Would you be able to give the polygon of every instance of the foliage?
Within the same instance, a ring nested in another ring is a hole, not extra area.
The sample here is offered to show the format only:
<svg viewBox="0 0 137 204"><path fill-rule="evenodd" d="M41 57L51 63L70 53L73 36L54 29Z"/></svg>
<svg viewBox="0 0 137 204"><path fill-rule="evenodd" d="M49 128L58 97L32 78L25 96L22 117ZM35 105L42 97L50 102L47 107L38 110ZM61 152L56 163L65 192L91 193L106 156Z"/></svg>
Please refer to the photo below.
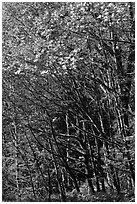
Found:
<svg viewBox="0 0 137 204"><path fill-rule="evenodd" d="M134 160L135 155L134 140L134 114L135 110L134 99L135 92L134 83L135 45L135 34L134 3L84 2L16 2L5 2L3 8L3 117L3 201L10 201L115 201L128 201L128 191L134 192L135 173Z"/></svg>

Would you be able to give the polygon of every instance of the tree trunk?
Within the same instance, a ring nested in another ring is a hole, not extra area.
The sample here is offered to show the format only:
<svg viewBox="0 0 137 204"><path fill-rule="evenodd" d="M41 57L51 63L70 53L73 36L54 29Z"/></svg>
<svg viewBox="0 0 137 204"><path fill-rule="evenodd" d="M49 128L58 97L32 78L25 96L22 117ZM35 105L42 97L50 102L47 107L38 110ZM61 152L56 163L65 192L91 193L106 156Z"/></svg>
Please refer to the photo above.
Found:
<svg viewBox="0 0 137 204"><path fill-rule="evenodd" d="M16 152L15 155L16 171L16 179L17 193L17 202L21 202L21 198L20 187L20 178L19 177L20 169L18 161L19 159L19 141L16 125L14 121L14 125L13 123L14 127L14 129L15 143L16 150L14 151Z"/></svg>
<svg viewBox="0 0 137 204"><path fill-rule="evenodd" d="M114 183L114 187L115 186L118 193L119 194L120 194L120 190L121 191L119 183L117 179L118 178L118 174L117 176L114 168L111 164L110 166L111 172L113 179Z"/></svg>
<svg viewBox="0 0 137 204"><path fill-rule="evenodd" d="M50 172L50 168L48 168L48 202L49 202L53 201L51 199L52 190L51 183Z"/></svg>
<svg viewBox="0 0 137 204"><path fill-rule="evenodd" d="M104 180L104 178L101 178L102 191L105 192L106 192Z"/></svg>
<svg viewBox="0 0 137 204"><path fill-rule="evenodd" d="M125 140L126 141L126 138L130 136L129 117L128 110L129 112L129 104L131 88L132 80L133 80L131 76L132 76L132 72L134 72L134 66L135 56L134 45L131 44L130 47L130 53L128 59L127 65L127 69L125 72L122 63L121 49L120 46L116 49L115 47L115 54L117 66L117 71L119 79L119 83L121 91L121 100L123 108L123 119L124 123L122 129L123 127ZM131 173L132 178L135 183L135 174L133 164L132 165L129 149L130 151L130 145L129 147L128 142L126 142L127 156L128 157L129 165ZM133 13L132 4L130 4L130 10L131 26L134 22L133 17ZM133 37L134 36L134 32L135 31L131 30L131 37L133 33ZM125 78L125 79L123 83L122 79ZM126 126L126 131L125 129Z"/></svg>
<svg viewBox="0 0 137 204"><path fill-rule="evenodd" d="M56 159L54 153L53 147L51 141L49 140L50 147L52 152L53 152L52 157L54 164L54 165L56 172L57 179L60 195L60 197L62 202L66 202L66 195L64 189L64 187L62 183L62 177L61 172L57 164Z"/></svg>

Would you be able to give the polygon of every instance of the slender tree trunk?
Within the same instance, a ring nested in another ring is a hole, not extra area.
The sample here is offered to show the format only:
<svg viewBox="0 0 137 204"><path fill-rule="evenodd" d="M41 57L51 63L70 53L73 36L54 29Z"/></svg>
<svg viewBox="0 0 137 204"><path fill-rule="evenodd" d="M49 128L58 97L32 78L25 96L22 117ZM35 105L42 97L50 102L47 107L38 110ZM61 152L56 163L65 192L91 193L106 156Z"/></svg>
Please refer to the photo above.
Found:
<svg viewBox="0 0 137 204"><path fill-rule="evenodd" d="M80 192L79 186L78 185L77 180L74 173L72 172L71 168L70 168L68 163L66 159L64 159L64 156L62 154L58 145L58 143L56 139L56 134L55 134L52 121L48 112L47 113L49 117L51 129L52 135L55 142L56 146L57 149L59 154L60 154L60 156L65 168L66 168L66 170L70 175L73 180L75 187L78 193L79 192ZM53 156L54 158L54 153ZM52 145L51 146L52 148Z"/></svg>
<svg viewBox="0 0 137 204"><path fill-rule="evenodd" d="M56 161L56 159L54 153L54 149L50 140L49 139L49 143L52 153L53 151L52 157L54 164L54 165L56 172L57 179L60 195L60 197L62 202L66 202L66 195L64 190L64 186L63 185L65 184L62 184L62 177L61 172Z"/></svg>
<svg viewBox="0 0 137 204"><path fill-rule="evenodd" d="M73 181L75 188L79 194L80 191L79 186L75 175L74 174L71 170L70 168L69 170L67 166L66 170L67 168L69 173Z"/></svg>
<svg viewBox="0 0 137 204"><path fill-rule="evenodd" d="M51 183L50 171L50 168L48 168L48 202L49 202L53 201L51 199L52 190Z"/></svg>
<svg viewBox="0 0 137 204"><path fill-rule="evenodd" d="M114 166L113 168L113 165L110 165L111 173L113 178L114 186L115 186L118 193L119 194L120 194L120 190L121 191L119 183L117 179L118 178L118 174L117 176L116 173Z"/></svg>
<svg viewBox="0 0 137 204"><path fill-rule="evenodd" d="M104 192L106 192L105 183L104 182L104 178L101 178L102 190Z"/></svg>
<svg viewBox="0 0 137 204"><path fill-rule="evenodd" d="M47 187L45 178L42 170L39 164L39 160L38 160L33 148L29 139L27 135L26 136L27 140L32 151L34 157L34 161L35 161L38 169L40 173L45 184L44 186L45 190L46 193L47 191Z"/></svg>
<svg viewBox="0 0 137 204"><path fill-rule="evenodd" d="M16 146L15 153L16 151L15 156L16 170L16 179L17 193L17 202L20 202L21 200L20 185L20 178L19 177L20 171L19 162L18 164L19 156L19 141L16 125L14 121L14 125L13 123L14 127L14 131L15 141L15 148Z"/></svg>
<svg viewBox="0 0 137 204"><path fill-rule="evenodd" d="M88 154L84 156L85 158L85 164L87 172L86 172L90 178L87 179L89 185L90 191L91 193L95 193L95 190L92 182L93 172L91 170L89 163L89 154Z"/></svg>
<svg viewBox="0 0 137 204"><path fill-rule="evenodd" d="M59 186L60 191L61 199L62 202L66 202L66 194L64 185L62 181L62 173L61 169L58 168L55 160L56 171L57 173L57 178Z"/></svg>
<svg viewBox="0 0 137 204"><path fill-rule="evenodd" d="M17 192L17 202L20 202L21 200L20 186L20 177L19 179L20 168L18 162L19 156L18 151L18 147L16 150L16 162L15 160L16 164L16 178ZM17 143L16 144L17 146Z"/></svg>
<svg viewBox="0 0 137 204"><path fill-rule="evenodd" d="M123 108L123 114L122 112L123 117L123 121L124 123L122 127L123 129L125 140L126 141L126 138L130 136L130 133L129 128L130 130L129 123L129 117L128 113L129 107L130 94L131 90L131 84L133 79L131 77L134 70L134 66L135 54L134 47L131 43L130 48L130 53L128 58L127 69L125 72L123 66L122 61L121 50L120 45L117 49L115 46L115 54L117 67L117 71L119 79L119 83L121 92L121 100ZM131 159L130 152L130 148L128 144L128 142L126 142L126 143L127 155L130 169L132 178L135 183L135 174L133 165ZM131 24L133 24L133 13L132 4L130 4L130 10ZM125 78L124 83L122 80L123 76ZM130 34L133 34L134 36L134 32ZM125 129L126 126L126 131Z"/></svg>
<svg viewBox="0 0 137 204"><path fill-rule="evenodd" d="M93 146L92 148L93 142L94 144L96 139L95 138L91 141L89 140L90 151L91 157L91 162L93 171L93 175L96 181L97 192L98 191L99 191L99 184L97 178L98 177L96 168L95 159L93 151ZM96 192L95 190L94 188L94 192Z"/></svg>
<svg viewBox="0 0 137 204"><path fill-rule="evenodd" d="M67 164L68 162L69 152L68 152L69 138L69 123L68 118L69 120L68 116L68 112L66 115L66 120L67 134L67 138L68 136L67 141L67 146L66 150L67 156ZM67 179L66 177L67 181L67 183L66 183L68 187L70 184L69 178L70 180L69 175L67 175Z"/></svg>
<svg viewBox="0 0 137 204"><path fill-rule="evenodd" d="M90 147L88 135L86 133L82 133L85 134L83 143L83 148L85 149L86 153L85 157L84 155L85 161L86 171L88 172L86 172L89 176L89 178L87 178L88 184L90 189L90 193L92 194L96 192L95 191L92 181L93 175L93 170L91 168L91 164L92 164L91 160L91 156ZM83 130L86 130L85 123L85 121L83 121Z"/></svg>
<svg viewBox="0 0 137 204"><path fill-rule="evenodd" d="M35 187L33 182L33 177L32 176L31 170L28 163L28 159L27 156L25 155L26 158L27 159L23 158L24 161L26 165L26 167L28 168L29 174L30 175L30 181L31 181L32 191L33 191L33 195L34 195L35 201L37 201L37 195L36 195L36 190L35 190ZM27 161L26 161L27 160Z"/></svg>

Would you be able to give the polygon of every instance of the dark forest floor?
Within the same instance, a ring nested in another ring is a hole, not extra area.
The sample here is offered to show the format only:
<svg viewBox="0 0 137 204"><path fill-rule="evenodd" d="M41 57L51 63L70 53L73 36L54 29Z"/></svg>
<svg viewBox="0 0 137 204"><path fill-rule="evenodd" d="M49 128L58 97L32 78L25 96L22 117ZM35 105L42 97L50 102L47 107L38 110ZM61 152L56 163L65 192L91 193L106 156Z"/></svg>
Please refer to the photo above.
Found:
<svg viewBox="0 0 137 204"><path fill-rule="evenodd" d="M118 194L115 192L98 192L94 194L88 194L87 191L79 193L78 193L74 190L70 192L67 192L66 199L67 200L63 202L135 202L135 195L133 190L128 191L126 190ZM37 200L33 199L33 197L29 198L31 197L28 198L28 196L22 195L21 198L21 202L48 202L50 201L49 200L43 197L43 198ZM18 201L14 198L16 197L15 194L13 199L13 197L9 195L10 196L3 196L3 202L14 202ZM50 202L61 202L61 200L59 194L52 194L51 196L51 200Z"/></svg>
<svg viewBox="0 0 137 204"><path fill-rule="evenodd" d="M72 196L73 197L69 196L68 197L67 203L68 202L135 202L135 197L134 192L126 193L116 194L118 193L111 194L100 192L98 193L97 193L93 195L86 195L88 196L84 195Z"/></svg>

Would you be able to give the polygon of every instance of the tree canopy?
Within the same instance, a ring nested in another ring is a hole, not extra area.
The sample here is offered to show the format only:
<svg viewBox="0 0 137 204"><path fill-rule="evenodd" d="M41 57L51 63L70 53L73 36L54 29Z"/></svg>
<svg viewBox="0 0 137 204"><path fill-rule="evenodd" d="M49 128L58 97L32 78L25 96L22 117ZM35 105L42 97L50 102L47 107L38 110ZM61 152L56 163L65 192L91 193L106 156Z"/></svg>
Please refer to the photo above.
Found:
<svg viewBox="0 0 137 204"><path fill-rule="evenodd" d="M134 79L135 72L134 68L135 62L135 19L134 14L135 6L133 2L112 3L107 2L3 2L2 26L3 30L2 43L2 72L3 76L2 87L3 106L2 110L3 130L3 201L115 201L134 201L135 163L134 131L135 106L134 101L135 94Z"/></svg>

